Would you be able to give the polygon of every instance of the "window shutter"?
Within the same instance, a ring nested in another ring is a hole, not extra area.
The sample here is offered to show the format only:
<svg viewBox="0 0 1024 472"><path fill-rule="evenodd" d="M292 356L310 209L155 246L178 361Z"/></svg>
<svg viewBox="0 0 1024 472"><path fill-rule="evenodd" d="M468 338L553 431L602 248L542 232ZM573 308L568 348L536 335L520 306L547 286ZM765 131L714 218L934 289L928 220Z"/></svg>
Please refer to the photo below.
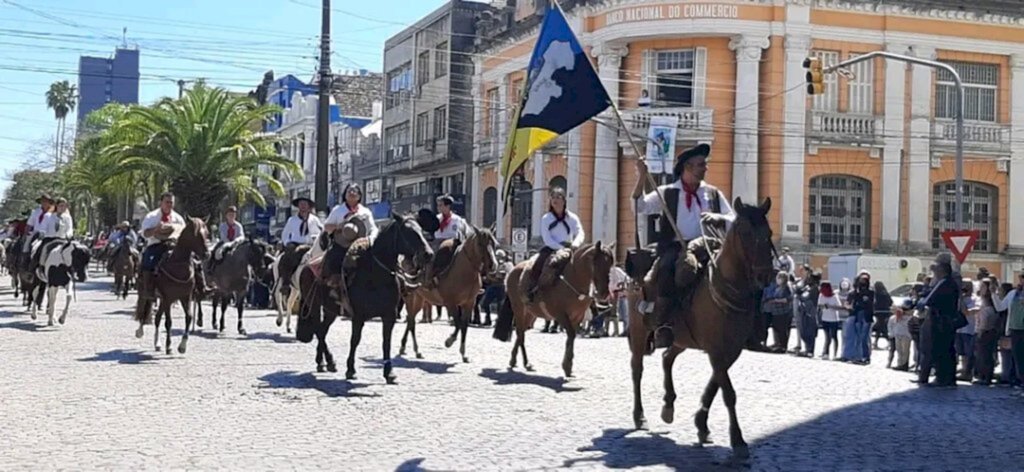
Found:
<svg viewBox="0 0 1024 472"><path fill-rule="evenodd" d="M707 78L707 48L701 47L696 47L694 54L694 69L693 92L692 94L693 100L692 108L701 108L705 107Z"/></svg>
<svg viewBox="0 0 1024 472"><path fill-rule="evenodd" d="M642 81L643 89L648 91L649 95L653 103L656 99L657 95L656 86L657 86L656 77L656 63L657 51L650 49L643 50ZM641 93L638 98L643 94Z"/></svg>

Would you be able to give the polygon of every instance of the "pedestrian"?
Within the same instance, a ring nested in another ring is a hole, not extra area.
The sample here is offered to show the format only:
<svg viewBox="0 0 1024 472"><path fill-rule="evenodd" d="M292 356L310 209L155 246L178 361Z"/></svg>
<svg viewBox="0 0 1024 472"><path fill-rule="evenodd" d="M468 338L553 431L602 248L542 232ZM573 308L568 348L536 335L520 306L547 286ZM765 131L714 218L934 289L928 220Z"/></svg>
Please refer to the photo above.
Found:
<svg viewBox="0 0 1024 472"><path fill-rule="evenodd" d="M964 279L961 286L961 311L967 320L967 325L956 331L954 345L961 367L957 380L971 381L974 369L974 360L976 324L976 315L978 311L980 302L974 295L972 280Z"/></svg>
<svg viewBox="0 0 1024 472"><path fill-rule="evenodd" d="M870 363L870 322L874 309L874 294L870 284L870 274L863 270L854 281L852 292L847 296L846 305L850 311L850 315L843 327L844 332L843 341L843 359L856 364L863 365Z"/></svg>
<svg viewBox="0 0 1024 472"><path fill-rule="evenodd" d="M927 296L917 306L924 309L926 314L921 330L922 361L918 375L917 383L923 386L955 387L955 360L954 337L960 304L960 291L957 281L952 275L951 258L947 252L938 256L932 265L933 285ZM929 383L930 373L935 368L935 383Z"/></svg>
<svg viewBox="0 0 1024 472"><path fill-rule="evenodd" d="M820 292L821 273L813 270L796 291L795 299L797 304L800 318L798 325L799 334L805 351L796 353L799 357L813 357L815 344L819 325L819 314L818 303Z"/></svg>
<svg viewBox="0 0 1024 472"><path fill-rule="evenodd" d="M808 264L804 264L801 268L799 280L794 279L792 275L790 276L791 286L793 293L792 314L794 327L797 329L796 346L788 351L795 355L801 355L803 339L800 334L802 331L802 318L800 310L801 304L797 301L800 291L807 285L809 280L813 273L812 267Z"/></svg>
<svg viewBox="0 0 1024 472"><path fill-rule="evenodd" d="M1024 384L1024 273L1018 274L1018 284L1003 297L992 297L997 310L1007 309L1006 335L1010 338L1010 349L1015 367L1017 386Z"/></svg>
<svg viewBox="0 0 1024 472"><path fill-rule="evenodd" d="M619 321L622 325L621 335L625 336L628 332L629 314L626 288L631 283L630 279L623 268L618 266L614 266L609 275L609 292L611 295L613 307L613 317L617 317L617 321L609 319L609 323L614 322L615 328L615 336L619 336Z"/></svg>
<svg viewBox="0 0 1024 472"><path fill-rule="evenodd" d="M1006 332L1008 317L1008 311L994 302L995 307L999 316L998 329L1000 336L997 346L997 350L999 355L1000 375L998 382L998 386L1009 387L1018 385L1015 364L1011 349L1012 345L1010 337ZM1005 282L998 285L999 289L993 293L998 294L1000 299L1005 298L1008 293L1014 289L1012 283Z"/></svg>
<svg viewBox="0 0 1024 472"><path fill-rule="evenodd" d="M790 284L789 274L780 270L777 275L774 287L770 294L766 296L766 303L772 311L772 321L773 341L772 352L781 353L786 352L793 320L792 295Z"/></svg>
<svg viewBox="0 0 1024 472"><path fill-rule="evenodd" d="M887 323L887 333L889 337L890 352L888 361L887 368L891 368L894 353L896 356L896 366L894 370L903 371L909 371L909 358L912 339L909 324L914 308L912 300L907 300L901 305L892 307L893 315L888 318Z"/></svg>
<svg viewBox="0 0 1024 472"><path fill-rule="evenodd" d="M977 379L974 383L980 385L989 385L993 379L997 344L1000 337L1002 327L999 323L1000 317L995 308L992 295L992 289L996 282L987 278L982 280L978 294L980 304L977 312L975 346L975 364L977 371Z"/></svg>
<svg viewBox="0 0 1024 472"><path fill-rule="evenodd" d="M773 279L761 292L759 307L761 323L756 327L759 331L759 335L758 339L765 352L772 351L768 344L768 335L772 328L773 316L773 308L769 302L770 297L774 292L777 286L777 282Z"/></svg>
<svg viewBox="0 0 1024 472"><path fill-rule="evenodd" d="M887 333L888 319L892 314L893 301L887 289L882 281L877 281L874 285L875 299L873 316L874 320L872 331L874 334L873 349L879 349L878 343L880 338L890 338ZM890 345L890 352L892 351Z"/></svg>
<svg viewBox="0 0 1024 472"><path fill-rule="evenodd" d="M843 305L834 291L831 283L826 281L821 284L818 300L818 308L821 314L821 322L825 337L825 341L824 348L821 355L821 359L838 359L838 353L839 345L838 334L841 323L841 318L840 311L844 310Z"/></svg>

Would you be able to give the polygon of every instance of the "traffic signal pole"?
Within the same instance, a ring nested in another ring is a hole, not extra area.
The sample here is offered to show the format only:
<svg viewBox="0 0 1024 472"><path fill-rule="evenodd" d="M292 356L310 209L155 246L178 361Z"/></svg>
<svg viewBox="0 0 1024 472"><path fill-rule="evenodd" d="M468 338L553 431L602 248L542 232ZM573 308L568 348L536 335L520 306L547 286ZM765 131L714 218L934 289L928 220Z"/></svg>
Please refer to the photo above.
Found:
<svg viewBox="0 0 1024 472"><path fill-rule="evenodd" d="M874 51L836 64L823 69L820 74L816 73L814 61L820 61L820 59L810 58L804 62L804 67L809 69L808 76L808 92L813 95L824 93L823 85L821 81L822 74L833 73L854 64L882 57L908 63L926 66L947 71L952 75L955 84L957 97L956 104L955 187L955 200L956 204L955 225L957 230L963 230L963 160L964 119L963 115L964 103L964 89L960 76L954 68L945 63L883 51Z"/></svg>

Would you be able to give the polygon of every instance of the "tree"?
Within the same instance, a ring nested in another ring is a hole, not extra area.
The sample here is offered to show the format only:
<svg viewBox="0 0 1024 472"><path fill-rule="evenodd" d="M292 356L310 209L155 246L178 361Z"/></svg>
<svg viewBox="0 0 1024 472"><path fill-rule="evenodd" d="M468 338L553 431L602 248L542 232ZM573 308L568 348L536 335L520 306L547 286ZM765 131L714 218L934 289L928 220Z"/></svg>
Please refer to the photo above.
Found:
<svg viewBox="0 0 1024 472"><path fill-rule="evenodd" d="M233 95L220 88L212 88L199 83L178 100L165 99L150 107L131 107L122 119L116 121L107 132L114 142L103 151L120 164L122 172L136 172L139 177L135 182L145 182L146 187L154 187L164 182L178 198L180 208L186 213L197 216L212 216L229 196L234 196L239 202L252 201L259 205L265 205L264 198L252 183L254 177L262 179L275 194L283 195L283 184L273 176L273 170L280 170L287 176L301 176L301 167L277 153L273 146L275 137L260 132L261 125L278 111L276 107L258 104L248 97Z"/></svg>
<svg viewBox="0 0 1024 472"><path fill-rule="evenodd" d="M19 216L26 210L30 210L36 205L35 200L43 193L53 193L55 181L53 173L39 170L23 170L14 173L9 176L11 183L4 193L3 199L0 203L0 220L5 222L10 219Z"/></svg>
<svg viewBox="0 0 1024 472"><path fill-rule="evenodd" d="M66 118L69 113L74 110L77 98L77 90L76 86L70 84L67 80L53 82L45 95L48 108L53 110L58 125L57 130L57 137L55 141L55 167L59 167L63 150L63 145L66 128Z"/></svg>

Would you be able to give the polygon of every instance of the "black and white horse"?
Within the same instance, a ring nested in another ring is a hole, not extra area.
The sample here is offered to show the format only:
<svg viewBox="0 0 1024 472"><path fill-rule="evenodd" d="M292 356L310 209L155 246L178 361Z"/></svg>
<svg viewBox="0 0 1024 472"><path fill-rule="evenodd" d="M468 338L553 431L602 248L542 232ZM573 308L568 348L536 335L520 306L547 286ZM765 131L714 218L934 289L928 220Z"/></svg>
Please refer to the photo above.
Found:
<svg viewBox="0 0 1024 472"><path fill-rule="evenodd" d="M58 322L63 325L67 316L72 298L72 278L78 282L84 282L87 277L87 270L91 257L91 252L88 247L76 241L70 241L52 245L42 249L48 251L42 255L40 265L36 272L36 283L33 289L33 296L40 297L44 288L47 293L47 304L48 326L53 326L56 297L62 287L65 291L65 305ZM31 316L34 321L37 315L38 303L31 303Z"/></svg>

